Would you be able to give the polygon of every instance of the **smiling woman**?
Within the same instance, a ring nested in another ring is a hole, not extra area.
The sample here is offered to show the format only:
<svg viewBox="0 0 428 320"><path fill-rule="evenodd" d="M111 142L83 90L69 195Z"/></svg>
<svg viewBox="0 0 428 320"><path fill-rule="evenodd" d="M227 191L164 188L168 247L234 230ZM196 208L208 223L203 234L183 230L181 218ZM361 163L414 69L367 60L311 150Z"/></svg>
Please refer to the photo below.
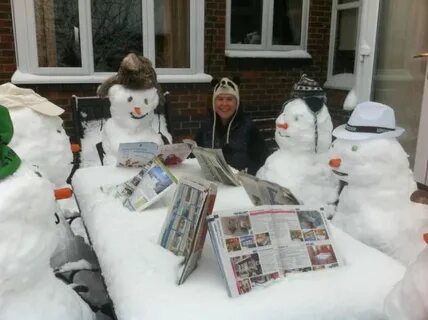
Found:
<svg viewBox="0 0 428 320"><path fill-rule="evenodd" d="M229 165L239 170L247 169L250 174L255 174L259 168L263 165L268 155L268 150L263 138L249 117L241 110L238 83L237 79L222 78L221 80L214 79L212 83L214 86L212 104L212 108L209 109L210 119L203 124L195 139L198 145L204 147L222 149L225 159Z"/></svg>

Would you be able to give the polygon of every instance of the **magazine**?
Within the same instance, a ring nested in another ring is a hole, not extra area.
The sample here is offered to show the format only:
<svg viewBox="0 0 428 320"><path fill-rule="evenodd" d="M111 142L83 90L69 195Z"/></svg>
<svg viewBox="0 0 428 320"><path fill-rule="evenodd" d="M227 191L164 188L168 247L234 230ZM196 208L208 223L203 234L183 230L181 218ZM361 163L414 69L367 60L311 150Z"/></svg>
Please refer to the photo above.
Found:
<svg viewBox="0 0 428 320"><path fill-rule="evenodd" d="M161 145L151 142L136 142L134 143L123 143L119 144L117 166L120 167L142 167L156 156L166 165L175 165L179 164L188 157L192 150L190 145L186 143L181 143Z"/></svg>
<svg viewBox="0 0 428 320"><path fill-rule="evenodd" d="M227 285L229 296L234 297L246 293L257 287L263 287L275 280L283 278L290 272L304 272L337 267L341 264L331 237L322 209L313 209L300 206L260 206L247 210L226 212L208 218L208 227L215 254L220 268Z"/></svg>
<svg viewBox="0 0 428 320"><path fill-rule="evenodd" d="M254 205L258 206L261 205L296 205L300 204L296 197L292 194L290 190L275 183L260 179L252 175L248 174L244 172L239 172L237 176L244 188Z"/></svg>
<svg viewBox="0 0 428 320"><path fill-rule="evenodd" d="M132 211L142 211L160 198L175 185L177 180L172 174L164 165L161 160L156 157L143 166L142 170L134 177L123 183L118 185L101 187L102 191L120 200L126 208Z"/></svg>
<svg viewBox="0 0 428 320"><path fill-rule="evenodd" d="M207 181L193 178L181 178L179 182L160 235L160 245L177 255L184 257L184 263L178 278L178 285L182 284L190 274L196 267L202 252L207 232L207 228L206 217L212 213L217 191L216 185Z"/></svg>
<svg viewBox="0 0 428 320"><path fill-rule="evenodd" d="M197 146L192 149L192 151L196 158L202 170L204 176L209 180L214 181L218 181L224 184L237 186L241 184L225 160L221 149L216 149L204 148Z"/></svg>

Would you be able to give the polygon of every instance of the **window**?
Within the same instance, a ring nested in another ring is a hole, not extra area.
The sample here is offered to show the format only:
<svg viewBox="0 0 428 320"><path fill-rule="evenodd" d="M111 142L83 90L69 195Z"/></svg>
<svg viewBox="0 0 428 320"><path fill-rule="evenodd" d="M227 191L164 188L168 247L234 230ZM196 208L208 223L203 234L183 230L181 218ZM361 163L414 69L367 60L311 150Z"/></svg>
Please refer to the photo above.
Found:
<svg viewBox="0 0 428 320"><path fill-rule="evenodd" d="M333 4L331 24L329 60L327 79L325 86L333 88L349 90L353 88L355 83L355 64L359 25L360 5L360 1L356 0L333 0Z"/></svg>
<svg viewBox="0 0 428 320"><path fill-rule="evenodd" d="M309 7L309 0L227 0L226 33L226 55L230 56L277 57L311 57L306 51L307 30Z"/></svg>
<svg viewBox="0 0 428 320"><path fill-rule="evenodd" d="M167 81L210 81L210 76L203 74L204 44L204 1L197 0L29 0L16 0L11 3L13 7L18 69L12 80L17 83L22 82L96 82L101 81L117 70L122 59L128 52L135 52L149 58L155 67L158 74Z"/></svg>

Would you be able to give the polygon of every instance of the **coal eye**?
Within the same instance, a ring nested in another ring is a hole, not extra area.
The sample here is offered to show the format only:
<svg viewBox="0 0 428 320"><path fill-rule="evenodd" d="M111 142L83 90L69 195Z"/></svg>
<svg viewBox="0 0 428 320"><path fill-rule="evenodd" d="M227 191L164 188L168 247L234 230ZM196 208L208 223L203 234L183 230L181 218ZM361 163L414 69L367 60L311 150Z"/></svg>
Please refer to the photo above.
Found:
<svg viewBox="0 0 428 320"><path fill-rule="evenodd" d="M59 129L55 131L60 134L62 132L59 130Z"/></svg>
<svg viewBox="0 0 428 320"><path fill-rule="evenodd" d="M357 151L358 150L358 146L354 145L352 147L352 151Z"/></svg>
<svg viewBox="0 0 428 320"><path fill-rule="evenodd" d="M133 97L131 96L129 96L127 100L129 101L127 102L129 102L133 101Z"/></svg>
<svg viewBox="0 0 428 320"><path fill-rule="evenodd" d="M145 97L144 102L147 106L148 102L148 99L146 98Z"/></svg>
<svg viewBox="0 0 428 320"><path fill-rule="evenodd" d="M299 117L298 116L294 116L294 120L297 121L299 120Z"/></svg>

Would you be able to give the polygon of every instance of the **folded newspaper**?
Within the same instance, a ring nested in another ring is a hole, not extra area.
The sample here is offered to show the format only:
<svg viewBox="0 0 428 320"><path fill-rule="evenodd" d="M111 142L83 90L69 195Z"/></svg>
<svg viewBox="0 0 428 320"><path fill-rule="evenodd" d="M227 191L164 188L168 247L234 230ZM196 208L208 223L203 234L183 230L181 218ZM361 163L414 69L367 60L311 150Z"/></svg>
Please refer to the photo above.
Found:
<svg viewBox="0 0 428 320"><path fill-rule="evenodd" d="M143 166L142 170L134 177L121 184L112 186L102 186L101 190L107 194L111 195L121 201L125 207L132 211L139 211L143 210L159 199L176 184L176 179L173 175L164 165L161 160L156 157Z"/></svg>
<svg viewBox="0 0 428 320"><path fill-rule="evenodd" d="M151 142L137 142L133 143L123 143L119 144L117 166L120 167L141 167L150 161L156 156L166 165L175 165L179 164L188 157L192 150L190 145L186 143L181 143L161 145Z"/></svg>
<svg viewBox="0 0 428 320"><path fill-rule="evenodd" d="M296 197L292 193L290 190L275 183L268 181L260 179L252 175L248 174L244 172L239 172L237 176L241 183L254 205L258 206L261 205L296 205L300 204Z"/></svg>
<svg viewBox="0 0 428 320"><path fill-rule="evenodd" d="M226 212L208 218L208 227L215 254L220 268L227 285L229 295L233 297L244 294L258 287L263 287L275 280L283 278L290 272L304 272L338 267L341 263L331 237L322 209L317 210L306 208L302 206L260 206L247 210Z"/></svg>
<svg viewBox="0 0 428 320"><path fill-rule="evenodd" d="M185 258L184 263L178 278L178 285L182 284L190 274L196 267L202 252L207 232L207 226L206 217L212 213L217 191L216 185L205 180L192 178L181 178L179 182L160 235L160 245L177 255Z"/></svg>
<svg viewBox="0 0 428 320"><path fill-rule="evenodd" d="M192 151L198 162L202 170L204 176L209 180L214 181L218 181L224 184L229 185L233 185L237 186L241 184L240 183L235 174L227 163L225 159L221 149L214 149L206 148L195 146Z"/></svg>

